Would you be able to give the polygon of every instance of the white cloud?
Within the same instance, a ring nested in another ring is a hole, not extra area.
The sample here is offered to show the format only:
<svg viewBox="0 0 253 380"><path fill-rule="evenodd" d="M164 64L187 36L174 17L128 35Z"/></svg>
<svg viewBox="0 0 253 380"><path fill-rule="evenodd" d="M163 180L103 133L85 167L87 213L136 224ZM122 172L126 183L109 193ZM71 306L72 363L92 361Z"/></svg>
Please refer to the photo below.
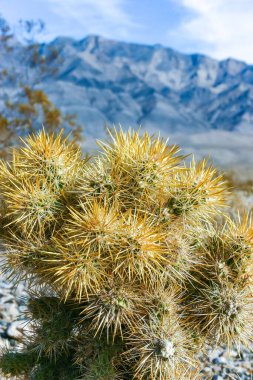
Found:
<svg viewBox="0 0 253 380"><path fill-rule="evenodd" d="M111 37L116 36L116 38L131 38L131 31L139 28L140 26L132 20L132 19L125 9L125 0L46 0L50 6L52 11L59 16L65 22L69 29L69 25L73 29L83 30L83 36L87 34L100 34L107 37ZM69 35L70 30L68 30Z"/></svg>
<svg viewBox="0 0 253 380"><path fill-rule="evenodd" d="M173 38L184 47L188 46L188 50L196 50L201 48L202 52L221 59L229 57L233 57L253 63L253 48L252 44L253 26L253 0L173 0L180 4L187 12L188 16L176 30L168 33L169 38Z"/></svg>

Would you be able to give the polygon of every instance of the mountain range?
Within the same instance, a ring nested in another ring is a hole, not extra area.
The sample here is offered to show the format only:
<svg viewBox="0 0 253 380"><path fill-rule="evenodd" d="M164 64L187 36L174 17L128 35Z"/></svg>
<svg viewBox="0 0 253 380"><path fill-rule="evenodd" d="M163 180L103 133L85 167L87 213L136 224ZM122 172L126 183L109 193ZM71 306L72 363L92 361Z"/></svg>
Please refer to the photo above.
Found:
<svg viewBox="0 0 253 380"><path fill-rule="evenodd" d="M245 162L250 168L253 161L252 145L253 141L253 66L231 58L220 61L201 54L184 54L169 48L158 45L151 46L110 40L93 34L80 40L60 36L50 43L42 43L39 48L46 56L53 49L57 49L62 60L56 72L44 75L39 85L62 110L76 114L79 122L84 126L84 135L86 139L86 147L93 147L95 138L102 138L105 133L104 124L138 127L154 132L160 131L163 136L171 136L172 141L181 143L186 152L193 150L197 155L211 154L216 161L233 166L240 162ZM21 66L25 64L22 60L22 44L18 43L13 52L13 62Z"/></svg>

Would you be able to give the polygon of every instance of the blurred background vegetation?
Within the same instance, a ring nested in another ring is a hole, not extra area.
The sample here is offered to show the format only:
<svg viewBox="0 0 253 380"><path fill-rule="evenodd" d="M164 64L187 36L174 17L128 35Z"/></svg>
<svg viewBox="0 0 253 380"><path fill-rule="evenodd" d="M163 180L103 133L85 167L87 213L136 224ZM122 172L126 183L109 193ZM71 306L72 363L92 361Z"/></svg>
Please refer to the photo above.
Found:
<svg viewBox="0 0 253 380"><path fill-rule="evenodd" d="M63 127L76 140L80 140L82 127L76 121L76 115L62 112L49 98L46 92L36 87L40 82L42 77L56 73L64 58L60 56L59 51L55 48L50 48L50 52L45 55L40 50L40 46L37 41L37 37L44 29L46 24L41 20L20 20L18 30L21 35L24 42L25 48L24 53L19 59L25 61L25 70L21 70L15 67L12 57L12 45L15 34L6 20L0 15L0 49L8 58L6 67L2 63L0 71L0 87L6 87L10 86L15 87L17 91L14 97L5 93L4 98L4 109L0 109L0 157L7 158L10 153L10 148L18 144L20 137L24 138L27 135L38 130L43 126L47 132L59 132ZM36 66L36 73L30 69Z"/></svg>

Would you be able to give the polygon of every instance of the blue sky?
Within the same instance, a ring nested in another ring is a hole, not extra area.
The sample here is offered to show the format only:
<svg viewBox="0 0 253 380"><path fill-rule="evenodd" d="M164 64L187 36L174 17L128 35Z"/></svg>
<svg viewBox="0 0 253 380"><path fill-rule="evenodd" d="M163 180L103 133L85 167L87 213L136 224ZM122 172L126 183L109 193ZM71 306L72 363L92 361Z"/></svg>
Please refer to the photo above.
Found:
<svg viewBox="0 0 253 380"><path fill-rule="evenodd" d="M175 48L184 52L200 52L220 59L232 57L253 63L253 45L252 41L253 29L253 0L0 0L0 13L14 26L19 19L43 19L46 23L47 28L42 39L49 40L59 35L72 36L76 38L82 38L88 34L97 34L110 38L127 41L150 44L158 43Z"/></svg>

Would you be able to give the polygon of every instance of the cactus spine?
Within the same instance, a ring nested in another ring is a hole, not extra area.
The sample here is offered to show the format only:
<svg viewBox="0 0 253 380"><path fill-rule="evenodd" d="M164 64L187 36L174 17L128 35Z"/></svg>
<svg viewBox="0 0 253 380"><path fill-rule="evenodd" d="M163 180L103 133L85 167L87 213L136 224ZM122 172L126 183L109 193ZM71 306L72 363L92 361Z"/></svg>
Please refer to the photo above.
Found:
<svg viewBox="0 0 253 380"><path fill-rule="evenodd" d="M3 375L10 375L29 380L124 380L175 380L196 378L199 366L196 355L206 344L250 345L252 340L253 314L252 283L253 232L250 219L246 217L237 223L231 220L222 210L226 202L227 192L225 181L207 161L187 165L177 146L171 146L162 138L132 131L125 132L121 129L110 134L110 142L99 142L100 152L95 158L83 159L81 150L62 135L46 134L44 130L27 138L21 147L14 150L12 160L8 163L2 162L0 177L1 205L1 228L4 247L2 271L16 281L27 280L30 290L27 315L31 322L31 331L25 336L21 351L3 351L0 362Z"/></svg>

